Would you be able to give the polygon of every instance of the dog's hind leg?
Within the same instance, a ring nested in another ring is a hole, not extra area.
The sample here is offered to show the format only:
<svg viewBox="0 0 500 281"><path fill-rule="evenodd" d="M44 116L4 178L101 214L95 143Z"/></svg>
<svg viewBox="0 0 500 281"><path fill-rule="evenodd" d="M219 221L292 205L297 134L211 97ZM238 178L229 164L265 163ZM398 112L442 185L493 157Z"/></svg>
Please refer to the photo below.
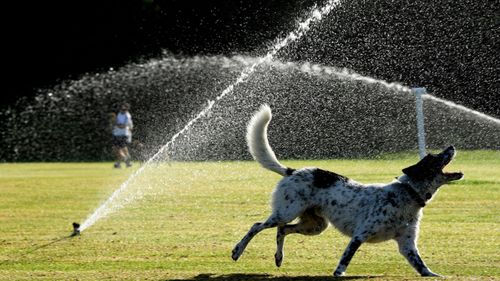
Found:
<svg viewBox="0 0 500 281"><path fill-rule="evenodd" d="M298 233L305 235L318 235L324 231L327 228L328 224L324 218L317 215L316 214L314 209L308 209L300 216L300 220L298 224L278 226L277 235L276 242L277 240L277 250L275 254L275 263L277 267L281 266L284 256L283 252L285 236L289 234Z"/></svg>
<svg viewBox="0 0 500 281"><path fill-rule="evenodd" d="M261 231L265 229L278 226L278 224L286 224L286 222L281 222L277 216L272 215L263 223L258 222L254 224L248 232L237 245L233 248L232 253L232 259L236 261L241 255L253 237Z"/></svg>

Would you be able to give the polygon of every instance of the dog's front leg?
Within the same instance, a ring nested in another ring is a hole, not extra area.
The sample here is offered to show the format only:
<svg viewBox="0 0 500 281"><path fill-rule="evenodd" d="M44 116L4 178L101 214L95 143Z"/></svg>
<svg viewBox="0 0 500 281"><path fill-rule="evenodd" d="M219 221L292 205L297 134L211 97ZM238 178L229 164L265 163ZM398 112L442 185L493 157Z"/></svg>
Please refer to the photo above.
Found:
<svg viewBox="0 0 500 281"><path fill-rule="evenodd" d="M336 270L335 269L334 276L337 277L344 276L345 274L346 269L355 253L363 242L363 240L356 236L352 238L343 255Z"/></svg>
<svg viewBox="0 0 500 281"><path fill-rule="evenodd" d="M415 243L416 237L415 235L406 235L398 240L399 251L417 271L421 276L430 277L439 277L441 276L431 271L425 264L421 258Z"/></svg>

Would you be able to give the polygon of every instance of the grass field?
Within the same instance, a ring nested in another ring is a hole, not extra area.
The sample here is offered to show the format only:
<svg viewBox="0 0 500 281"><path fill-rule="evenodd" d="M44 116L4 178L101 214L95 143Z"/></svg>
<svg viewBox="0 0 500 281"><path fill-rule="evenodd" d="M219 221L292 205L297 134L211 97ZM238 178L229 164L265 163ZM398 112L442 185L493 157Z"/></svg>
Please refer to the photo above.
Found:
<svg viewBox="0 0 500 281"><path fill-rule="evenodd" d="M330 277L349 239L332 228L317 236L290 235L286 240L284 264L279 269L274 266L275 230L267 230L256 236L238 262L233 262L230 257L231 249L254 222L264 219L269 213L269 195L280 176L260 168L255 162L196 162L164 164L150 169L130 189L130 195L145 190L141 199L132 202L101 220L77 237L68 238L73 220L81 222L137 168L113 170L110 163L48 163L0 164L0 280L217 280L323 280ZM466 179L442 188L436 199L425 208L419 243L422 256L431 269L454 280L500 280L500 151L461 151L447 170L462 170ZM398 252L394 241L376 244L364 244L356 254L346 274L357 280L409 280L421 279ZM399 175L401 169L417 160L415 155L386 155L376 160L283 161L291 167L316 166L331 170L362 182L387 182Z"/></svg>

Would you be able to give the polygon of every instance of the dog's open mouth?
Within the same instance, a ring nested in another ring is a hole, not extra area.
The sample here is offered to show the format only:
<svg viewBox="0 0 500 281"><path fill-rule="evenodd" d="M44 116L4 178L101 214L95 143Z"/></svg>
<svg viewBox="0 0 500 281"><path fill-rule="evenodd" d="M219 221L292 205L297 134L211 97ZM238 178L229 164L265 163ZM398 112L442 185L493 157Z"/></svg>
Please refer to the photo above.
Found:
<svg viewBox="0 0 500 281"><path fill-rule="evenodd" d="M463 173L461 172L445 172L443 173L449 181L459 180L463 178Z"/></svg>

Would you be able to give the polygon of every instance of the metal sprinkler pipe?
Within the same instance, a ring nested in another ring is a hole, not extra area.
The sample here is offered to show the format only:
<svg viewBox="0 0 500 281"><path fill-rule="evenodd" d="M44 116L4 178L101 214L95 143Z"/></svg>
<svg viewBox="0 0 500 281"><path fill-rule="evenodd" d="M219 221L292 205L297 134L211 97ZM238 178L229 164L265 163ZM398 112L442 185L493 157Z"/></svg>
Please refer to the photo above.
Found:
<svg viewBox="0 0 500 281"><path fill-rule="evenodd" d="M426 88L422 87L418 88L413 88L411 89L415 96L416 100L416 112L418 141L419 155L421 159L425 157L426 153L425 134L424 124L423 101L423 97L421 97L427 93Z"/></svg>

